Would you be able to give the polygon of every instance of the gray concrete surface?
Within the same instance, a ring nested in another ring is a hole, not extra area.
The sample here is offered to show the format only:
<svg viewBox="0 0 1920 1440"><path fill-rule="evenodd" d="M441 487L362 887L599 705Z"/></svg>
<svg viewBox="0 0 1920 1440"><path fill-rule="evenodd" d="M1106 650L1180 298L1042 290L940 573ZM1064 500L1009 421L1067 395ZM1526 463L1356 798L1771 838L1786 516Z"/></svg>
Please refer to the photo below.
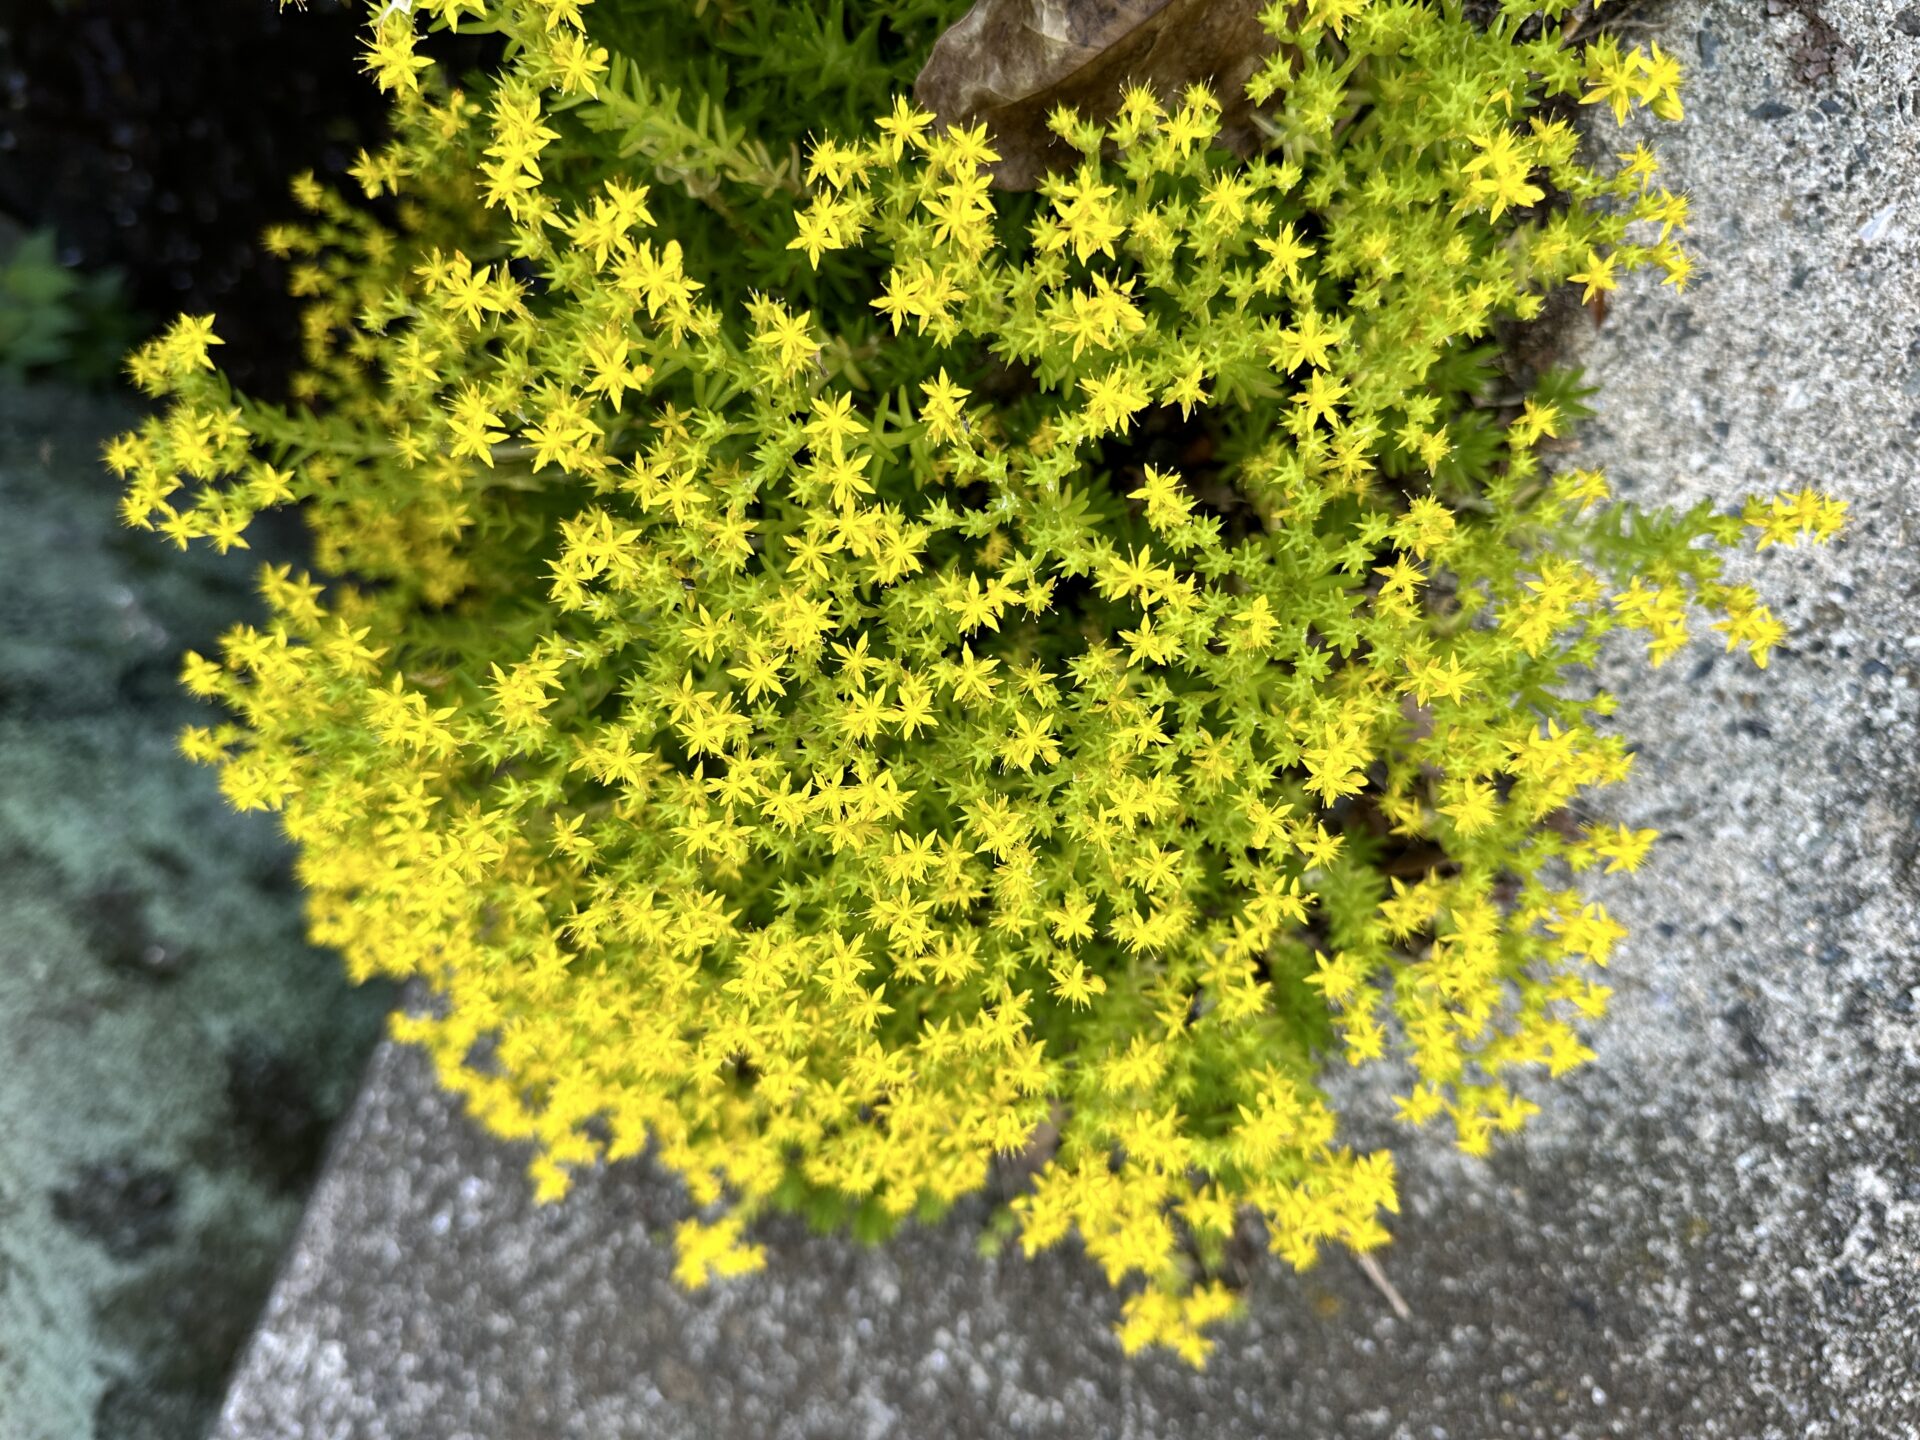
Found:
<svg viewBox="0 0 1920 1440"><path fill-rule="evenodd" d="M133 422L132 411L58 388L0 390L0 1440L199 1440L206 1432L299 1216L329 1123L344 1108L378 1028L384 996L349 992L335 959L304 946L288 855L269 820L229 813L210 774L186 763L172 748L179 725L206 717L174 684L178 652L251 612L252 556L173 555L116 523L117 486L98 464L102 440Z"/></svg>
<svg viewBox="0 0 1920 1440"><path fill-rule="evenodd" d="M1606 409L1581 446L1641 500L1660 502L1808 484L1838 489L1855 507L1852 534L1824 553L1771 552L1743 564L1794 631L1765 675L1698 643L1655 676L1615 654L1605 668L1624 696L1618 724L1640 744L1638 778L1610 798L1618 817L1669 832L1645 870L1607 886L1606 900L1636 931L1613 964L1617 1003L1593 1065L1550 1093L1537 1125L1482 1164L1433 1146L1404 1146L1406 1205L1384 1265L1413 1312L1400 1321L1349 1261L1300 1277L1265 1264L1251 1272L1249 1322L1228 1332L1204 1376L1156 1355L1125 1361L1108 1334L1116 1302L1081 1258L979 1258L980 1207L875 1252L772 1224L766 1273L691 1297L672 1287L665 1233L680 1209L671 1185L638 1164L590 1177L562 1207L534 1211L515 1155L474 1134L408 1052L382 1051L216 1430L219 1440L582 1440L779 1437L1391 1437L1395 1440L1920 1436L1920 837L1915 746L1920 697L1920 19L1875 0L1677 0L1655 12L1660 40L1697 66L1686 127L1662 139L1674 183L1693 192L1702 275L1686 297L1623 292L1604 328L1575 335Z"/></svg>

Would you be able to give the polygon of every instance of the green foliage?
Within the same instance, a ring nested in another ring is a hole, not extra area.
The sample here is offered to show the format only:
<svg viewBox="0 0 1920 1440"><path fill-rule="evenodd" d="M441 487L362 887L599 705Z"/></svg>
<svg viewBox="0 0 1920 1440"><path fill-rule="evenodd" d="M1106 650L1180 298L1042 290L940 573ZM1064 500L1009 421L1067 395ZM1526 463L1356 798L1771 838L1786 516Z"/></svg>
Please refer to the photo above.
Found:
<svg viewBox="0 0 1920 1440"><path fill-rule="evenodd" d="M1671 516L1612 502L1603 476L1555 463L1581 394L1567 375L1514 394L1489 340L1570 283L1596 294L1643 267L1684 285L1683 212L1645 148L1593 167L1569 118L1581 101L1679 113L1668 57L1566 41L1561 0L1471 25L1453 0L1319 0L1266 13L1275 46L1250 86L1271 143L1247 160L1214 148L1215 98L1129 93L1111 117L1055 116L1083 161L1027 197L990 192L991 135L938 125L897 96L951 6L598 6L555 0L425 0L375 21L367 65L394 94L395 141L355 167L367 193L399 196L397 229L302 179L310 223L268 236L309 302L299 409L236 397L211 365L212 319L189 317L133 359L135 378L170 407L110 448L132 524L232 548L260 508L304 502L326 580L267 570L268 626L236 628L185 680L232 717L183 737L240 807L277 809L300 848L313 932L356 973L424 977L437 1004L397 1023L492 1130L535 1141L538 1194L558 1198L574 1168L651 1149L706 1211L676 1237L687 1284L758 1265L743 1227L770 1204L873 1235L981 1188L993 1157L1025 1151L1036 1176L1012 1207L1027 1252L1074 1234L1128 1297L1121 1339L1205 1358L1204 1326L1234 1308L1212 1265L1236 1223L1256 1217L1289 1262L1385 1240L1393 1161L1344 1146L1321 1079L1330 1064L1387 1067L1410 1125L1442 1118L1472 1154L1534 1111L1531 1076L1580 1064L1620 926L1579 892L1574 871L1636 867L1655 837L1575 807L1631 765L1586 671L1609 629L1643 630L1656 663L1685 643L1692 611L1762 662L1782 631L1751 590L1720 578L1725 545L1833 532L1843 507L1811 493ZM508 63L474 93L452 88L412 50L416 24L503 34Z"/></svg>
<svg viewBox="0 0 1920 1440"><path fill-rule="evenodd" d="M86 385L110 379L135 335L135 323L122 291L123 277L115 269L84 275L58 262L54 232L42 229L19 237L0 261L0 379L17 383L31 375L51 373Z"/></svg>

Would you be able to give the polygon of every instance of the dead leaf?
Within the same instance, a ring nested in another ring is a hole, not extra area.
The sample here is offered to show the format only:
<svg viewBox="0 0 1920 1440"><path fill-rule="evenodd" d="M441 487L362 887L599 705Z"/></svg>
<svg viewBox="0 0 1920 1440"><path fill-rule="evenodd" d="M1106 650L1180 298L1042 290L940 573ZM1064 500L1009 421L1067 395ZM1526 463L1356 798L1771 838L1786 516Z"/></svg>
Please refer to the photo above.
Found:
<svg viewBox="0 0 1920 1440"><path fill-rule="evenodd" d="M980 0L938 39L915 84L916 101L946 125L986 123L1001 160L994 168L994 185L1011 190L1032 189L1047 171L1072 167L1078 154L1046 127L1047 115L1063 104L1103 121L1115 113L1124 87L1146 83L1165 101L1195 82L1205 82L1224 106L1220 142L1245 154L1255 139L1244 85L1275 43L1257 21L1264 0Z"/></svg>

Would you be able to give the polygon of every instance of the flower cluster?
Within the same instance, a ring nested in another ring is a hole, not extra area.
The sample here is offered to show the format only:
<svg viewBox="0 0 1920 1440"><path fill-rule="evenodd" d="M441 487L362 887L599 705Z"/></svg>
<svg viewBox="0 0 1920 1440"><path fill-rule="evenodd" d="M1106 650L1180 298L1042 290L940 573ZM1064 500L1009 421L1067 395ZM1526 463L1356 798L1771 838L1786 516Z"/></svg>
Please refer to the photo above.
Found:
<svg viewBox="0 0 1920 1440"><path fill-rule="evenodd" d="M1387 1067L1406 1124L1441 1122L1475 1155L1536 1110L1532 1078L1581 1064L1620 926L1577 888L1576 871L1641 865L1654 832L1596 820L1581 799L1631 766L1583 674L1610 629L1642 631L1656 665L1684 644L1697 614L1761 664L1783 632L1750 588L1722 580L1725 547L1832 534L1844 507L1819 495L1751 497L1732 513L1651 514L1614 501L1603 475L1559 463L1582 395L1569 375L1517 376L1492 341L1567 285L1597 293L1643 267L1685 285L1684 208L1643 146L1599 166L1581 158L1580 102L1678 117L1672 60L1566 34L1570 0L1511 0L1483 27L1443 0L1300 0L1267 9L1274 47L1251 84L1264 146L1244 159L1216 147L1217 97L1128 89L1106 117L1058 111L1051 126L1082 158L1024 197L989 189L995 137L891 99L953 5L680 6L563 0L420 0L374 21L367 65L393 96L394 140L354 169L367 194L397 196L392 224L302 178L308 221L268 235L308 305L295 407L235 397L210 363L211 322L189 317L133 360L134 378L169 407L109 449L132 525L238 547L258 510L302 502L324 578L266 570L268 620L187 661L186 684L230 717L183 737L239 807L277 810L298 847L314 933L360 975L420 977L435 1003L394 1023L492 1131L533 1142L537 1194L555 1200L579 1167L650 1151L706 1214L680 1227L678 1276L691 1285L755 1266L751 1216L788 1205L876 1234L982 1188L995 1157L1028 1153L1035 1178L1012 1206L1028 1253L1073 1235L1127 1297L1120 1339L1205 1359L1205 1327L1235 1306L1216 1274L1227 1239L1253 1224L1288 1262L1382 1244L1396 1195L1391 1153L1347 1146L1321 1081L1329 1064ZM502 35L509 60L478 90L457 88L414 49L426 25ZM800 100L826 76L848 99L828 134Z"/></svg>

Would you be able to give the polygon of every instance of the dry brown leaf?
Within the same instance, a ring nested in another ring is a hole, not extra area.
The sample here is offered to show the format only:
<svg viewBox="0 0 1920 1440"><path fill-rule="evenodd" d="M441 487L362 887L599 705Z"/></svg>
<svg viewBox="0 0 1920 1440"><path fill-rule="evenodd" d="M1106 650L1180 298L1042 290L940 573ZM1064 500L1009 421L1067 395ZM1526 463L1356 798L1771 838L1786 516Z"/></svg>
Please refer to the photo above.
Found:
<svg viewBox="0 0 1920 1440"><path fill-rule="evenodd" d="M1274 43L1257 21L1264 0L980 0L936 42L915 86L916 101L945 124L985 122L1001 159L994 169L994 183L1002 189L1031 189L1047 171L1073 166L1077 153L1047 129L1047 116L1060 104L1105 121L1115 112L1125 86L1144 83L1166 100L1195 82L1205 82L1224 106L1221 142L1244 152L1253 137L1244 85Z"/></svg>

